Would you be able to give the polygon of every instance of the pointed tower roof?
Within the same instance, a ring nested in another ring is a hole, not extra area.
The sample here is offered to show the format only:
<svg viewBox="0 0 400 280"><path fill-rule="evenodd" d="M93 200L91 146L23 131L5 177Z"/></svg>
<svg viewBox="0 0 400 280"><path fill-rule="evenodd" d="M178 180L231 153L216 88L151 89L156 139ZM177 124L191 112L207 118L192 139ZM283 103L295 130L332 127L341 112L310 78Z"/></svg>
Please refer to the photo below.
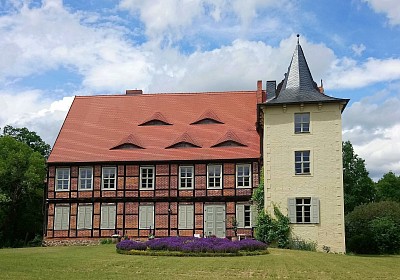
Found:
<svg viewBox="0 0 400 280"><path fill-rule="evenodd" d="M332 102L345 102L346 105L349 100L347 99L342 99L331 97L320 92L318 86L314 81L301 46L298 39L294 53L287 72L285 74L285 78L278 87L277 95L274 99L268 100L266 105L284 104L295 103L309 103Z"/></svg>

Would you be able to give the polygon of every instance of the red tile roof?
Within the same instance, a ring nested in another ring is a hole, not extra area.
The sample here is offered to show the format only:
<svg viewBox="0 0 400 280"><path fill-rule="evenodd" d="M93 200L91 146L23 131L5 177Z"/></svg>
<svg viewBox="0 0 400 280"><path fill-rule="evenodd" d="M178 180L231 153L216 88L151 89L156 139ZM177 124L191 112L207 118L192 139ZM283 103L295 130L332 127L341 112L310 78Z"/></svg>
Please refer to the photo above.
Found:
<svg viewBox="0 0 400 280"><path fill-rule="evenodd" d="M139 162L149 161L251 159L260 158L260 139L256 129L257 106L256 91L238 91L236 92L179 93L163 94L114 95L96 96L79 96L75 98L50 155L48 162L53 163L134 161ZM211 147L224 139L237 141L247 146L219 147ZM223 123L199 124L191 124L203 116L216 118ZM202 147L171 148L177 141L193 143ZM167 122L172 125L140 125L151 120L155 118ZM144 148L132 149L115 149L118 145L131 144Z"/></svg>

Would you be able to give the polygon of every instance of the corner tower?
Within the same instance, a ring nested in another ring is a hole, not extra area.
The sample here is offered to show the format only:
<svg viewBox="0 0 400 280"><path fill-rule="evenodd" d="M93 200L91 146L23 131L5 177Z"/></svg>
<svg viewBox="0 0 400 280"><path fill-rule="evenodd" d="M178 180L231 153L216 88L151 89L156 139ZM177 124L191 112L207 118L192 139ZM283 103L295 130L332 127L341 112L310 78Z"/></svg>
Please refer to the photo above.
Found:
<svg viewBox="0 0 400 280"><path fill-rule="evenodd" d="M343 180L342 169L342 137L341 114L349 100L331 97L323 93L323 89L318 87L313 79L301 46L298 41L296 48L284 80L278 85L276 90L272 92L267 92L267 101L260 105L264 114L264 126L263 151L265 182L265 208L272 214L273 204L278 205L283 212L287 211L290 221L293 235L307 241L317 242L318 250L329 249L334 252L345 253Z"/></svg>

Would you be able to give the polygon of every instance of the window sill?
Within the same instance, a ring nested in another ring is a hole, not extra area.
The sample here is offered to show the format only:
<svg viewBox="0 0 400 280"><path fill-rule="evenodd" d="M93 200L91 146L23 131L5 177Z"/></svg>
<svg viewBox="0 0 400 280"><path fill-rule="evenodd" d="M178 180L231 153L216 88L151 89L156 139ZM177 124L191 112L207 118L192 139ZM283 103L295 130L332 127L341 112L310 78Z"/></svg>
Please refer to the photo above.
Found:
<svg viewBox="0 0 400 280"><path fill-rule="evenodd" d="M105 188L107 189L101 189L101 191L116 191L116 188L111 188L113 189L109 188Z"/></svg>
<svg viewBox="0 0 400 280"><path fill-rule="evenodd" d="M147 191L156 190L154 188L140 188L139 191Z"/></svg>
<svg viewBox="0 0 400 280"><path fill-rule="evenodd" d="M296 176L303 177L301 176L308 177L312 177L313 176L312 173L297 173L293 175L295 176L293 177L298 177Z"/></svg>
<svg viewBox="0 0 400 280"><path fill-rule="evenodd" d="M55 192L67 192L71 190L69 189L64 189L60 190L55 190Z"/></svg>
<svg viewBox="0 0 400 280"><path fill-rule="evenodd" d="M249 189L253 188L250 186L239 186L241 187L237 186L236 185L236 189Z"/></svg>
<svg viewBox="0 0 400 280"><path fill-rule="evenodd" d="M78 189L78 191L82 192L89 191L93 191L93 189Z"/></svg>
<svg viewBox="0 0 400 280"><path fill-rule="evenodd" d="M194 190L194 188L178 188L178 190L181 190L179 191L184 190Z"/></svg>
<svg viewBox="0 0 400 280"><path fill-rule="evenodd" d="M222 187L217 187L219 188L213 187L207 187L207 190L222 190Z"/></svg>

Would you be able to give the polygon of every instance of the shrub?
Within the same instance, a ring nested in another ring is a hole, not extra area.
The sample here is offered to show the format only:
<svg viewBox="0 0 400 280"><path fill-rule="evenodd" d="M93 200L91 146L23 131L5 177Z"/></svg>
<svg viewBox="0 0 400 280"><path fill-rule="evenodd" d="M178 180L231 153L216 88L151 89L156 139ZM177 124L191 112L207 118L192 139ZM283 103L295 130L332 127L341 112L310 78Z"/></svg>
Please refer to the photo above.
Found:
<svg viewBox="0 0 400 280"><path fill-rule="evenodd" d="M225 238L204 238L182 237L168 237L164 238L160 238L146 241L147 242L137 242L129 240L123 240L116 245L117 249L126 251L135 250L167 251L179 251L185 253L237 253L240 251L257 251L266 250L268 246L264 243L256 240L251 240L231 241Z"/></svg>
<svg viewBox="0 0 400 280"><path fill-rule="evenodd" d="M146 244L141 242L137 242L132 240L121 240L116 246L117 249L130 251L131 250L146 250L147 248Z"/></svg>
<svg viewBox="0 0 400 280"><path fill-rule="evenodd" d="M347 250L356 253L380 254L387 253L400 253L400 203L391 201L382 201L384 202L371 203L358 206L350 213L345 217L346 225L346 240Z"/></svg>
<svg viewBox="0 0 400 280"><path fill-rule="evenodd" d="M282 214L282 213L276 205L274 205L274 212L275 218L273 218L268 214L263 211L258 215L257 221L257 225L256 236L257 240L264 242L268 244L276 244L280 248L287 248L289 243L290 231L290 222L288 217Z"/></svg>
<svg viewBox="0 0 400 280"><path fill-rule="evenodd" d="M316 251L317 245L315 242L311 241L307 241L302 239L298 237L294 237L289 239L288 246L289 249L299 250L310 251ZM329 252L329 250L327 249L323 251Z"/></svg>

